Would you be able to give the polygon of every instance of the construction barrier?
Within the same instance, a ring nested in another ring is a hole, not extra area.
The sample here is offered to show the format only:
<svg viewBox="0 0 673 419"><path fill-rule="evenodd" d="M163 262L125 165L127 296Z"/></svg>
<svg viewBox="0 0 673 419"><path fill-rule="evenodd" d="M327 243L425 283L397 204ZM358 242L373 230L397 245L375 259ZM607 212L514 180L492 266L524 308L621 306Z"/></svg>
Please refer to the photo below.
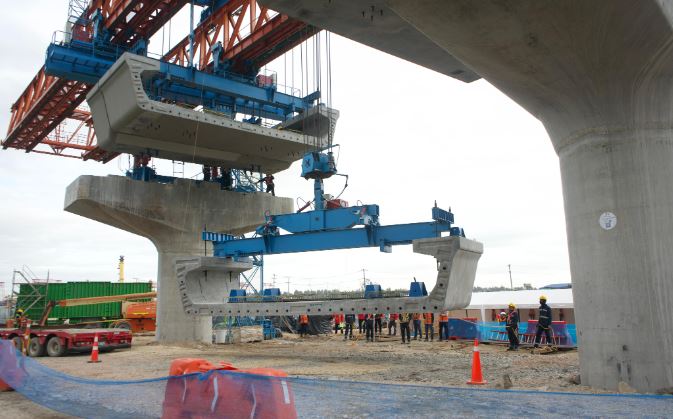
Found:
<svg viewBox="0 0 673 419"><path fill-rule="evenodd" d="M291 386L285 378L288 375L281 371L267 368L245 369L238 369L227 363L221 363L217 366L203 359L184 358L175 360L171 365L163 405L162 419L202 417L231 418L264 418L293 419L297 417ZM231 372L228 374L220 374L224 371Z"/></svg>
<svg viewBox="0 0 673 419"><path fill-rule="evenodd" d="M448 326L449 328L449 339L474 339L479 338L478 331L477 318L449 318Z"/></svg>
<svg viewBox="0 0 673 419"><path fill-rule="evenodd" d="M482 342L495 343L505 343L509 342L508 336L504 322L479 322L477 326L478 330L478 335ZM574 348L578 346L575 342L565 321L553 321L551 328L552 342L554 346L561 348ZM537 324L537 320L529 320L528 323L519 323L519 337L522 345L533 345L535 337ZM546 345L546 339L543 334L541 342Z"/></svg>
<svg viewBox="0 0 673 419"><path fill-rule="evenodd" d="M565 321L553 321L550 332L552 339L551 345L563 348L577 347L570 334ZM524 332L520 330L520 339L522 344L534 345L538 320L529 320L527 323L527 328ZM542 333L540 345L545 345L549 344L544 333Z"/></svg>
<svg viewBox="0 0 673 419"><path fill-rule="evenodd" d="M557 393L548 392L399 385L345 381L263 376L224 370L213 370L204 374L196 373L176 378L167 377L132 381L109 381L88 379L70 376L46 367L35 360L21 355L6 341L0 341L0 378L22 395L42 406L76 417L108 419L133 418L162 418L164 402L171 381L184 389L189 387L191 380L209 380L213 376L232 383L239 389L254 388L254 392L227 394L226 402L230 404L245 404L257 406L255 412L268 411L266 405L277 406L276 389L282 389L282 381L286 381L293 397L297 416L315 418L353 417L390 418L412 417L416 418L492 416L561 418L570 417L670 417L673 410L673 396ZM182 418L203 419L218 416L193 412L183 412ZM183 393L170 391L168 396L182 401ZM245 418L263 418L258 414L246 413ZM211 398L206 406L212 406ZM225 415L220 417L242 417Z"/></svg>

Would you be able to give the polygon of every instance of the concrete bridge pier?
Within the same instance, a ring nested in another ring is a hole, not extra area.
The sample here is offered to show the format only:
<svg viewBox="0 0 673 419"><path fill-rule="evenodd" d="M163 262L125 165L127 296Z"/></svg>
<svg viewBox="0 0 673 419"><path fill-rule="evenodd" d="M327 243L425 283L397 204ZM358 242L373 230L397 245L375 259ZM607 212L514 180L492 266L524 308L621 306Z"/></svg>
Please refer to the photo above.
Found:
<svg viewBox="0 0 673 419"><path fill-rule="evenodd" d="M542 1L418 1L386 0L392 10L427 37L519 103L544 123L560 160L576 318L579 335L582 384L615 390L622 381L643 392L673 387L673 7L667 1L594 0Z"/></svg>
<svg viewBox="0 0 673 419"><path fill-rule="evenodd" d="M288 213L293 211L293 201L289 198L273 197L269 194L259 193L247 194L220 190L217 184L178 179L174 184L162 184L132 180L126 177L114 176L101 177L84 175L77 178L66 190L65 210L124 230L150 239L158 251L158 287L157 340L164 343L198 341L211 343L212 328L210 316L189 316L184 312L175 269L175 259L213 254L209 245L206 249L199 236L205 225L211 231L234 234L248 232L264 222L264 213L267 209L272 213Z"/></svg>

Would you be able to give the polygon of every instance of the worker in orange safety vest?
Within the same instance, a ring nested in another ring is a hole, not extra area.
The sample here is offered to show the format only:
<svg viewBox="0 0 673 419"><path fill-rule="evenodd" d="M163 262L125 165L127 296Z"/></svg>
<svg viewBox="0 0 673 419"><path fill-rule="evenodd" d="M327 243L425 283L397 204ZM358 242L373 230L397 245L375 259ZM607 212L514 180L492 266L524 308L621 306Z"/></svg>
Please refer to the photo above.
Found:
<svg viewBox="0 0 673 419"><path fill-rule="evenodd" d="M449 329L448 324L449 318L448 311L445 311L439 314L439 341L442 341L444 338L447 342L449 339Z"/></svg>
<svg viewBox="0 0 673 419"><path fill-rule="evenodd" d="M302 313L299 317L299 323L300 327L299 329L300 333L300 337L303 337L304 335L308 335L308 326L309 322L308 315Z"/></svg>
<svg viewBox="0 0 673 419"><path fill-rule="evenodd" d="M425 326L425 341L428 341L429 336L431 341L434 341L434 314L432 313L425 313L423 314Z"/></svg>

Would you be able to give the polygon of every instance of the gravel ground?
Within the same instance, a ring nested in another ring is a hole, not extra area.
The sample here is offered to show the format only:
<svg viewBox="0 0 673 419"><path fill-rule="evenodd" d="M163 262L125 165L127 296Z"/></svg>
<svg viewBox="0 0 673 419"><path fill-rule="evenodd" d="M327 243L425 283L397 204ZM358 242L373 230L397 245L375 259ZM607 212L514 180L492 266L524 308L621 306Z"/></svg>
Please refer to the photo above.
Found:
<svg viewBox="0 0 673 419"><path fill-rule="evenodd" d="M295 335L286 335L282 338L269 341L261 341L261 329L253 327L243 329L243 343L235 345L209 345L205 344L171 345L157 345L151 336L136 336L132 348L101 354L101 364L87 364L88 355L73 355L60 358L39 358L44 365L71 375L100 379L138 379L166 376L172 359L183 357L204 358L212 362L227 361L240 368L269 367L283 370L292 376L317 378L459 387L466 387L471 372L472 342L437 342L414 341L409 345L402 345L398 337L382 336L379 342L368 343L356 336L355 341L344 341L342 335L314 336L302 339ZM590 388L572 383L571 379L579 374L578 355L574 350L545 355L533 355L524 350L510 352L502 345L480 345L484 378L489 388L502 388L504 374L510 377L514 389L596 393ZM18 418L65 418L41 407L12 392L0 394L0 416Z"/></svg>

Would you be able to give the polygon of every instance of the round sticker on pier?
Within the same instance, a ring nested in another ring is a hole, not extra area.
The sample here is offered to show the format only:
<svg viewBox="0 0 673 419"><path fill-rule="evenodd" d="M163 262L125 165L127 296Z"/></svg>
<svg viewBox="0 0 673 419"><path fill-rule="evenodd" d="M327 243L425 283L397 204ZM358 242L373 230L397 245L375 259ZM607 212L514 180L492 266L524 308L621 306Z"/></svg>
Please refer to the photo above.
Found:
<svg viewBox="0 0 673 419"><path fill-rule="evenodd" d="M599 219L599 223L601 227L605 230L610 230L614 228L616 226L617 222L617 218L615 214L611 212L605 212L600 215Z"/></svg>

